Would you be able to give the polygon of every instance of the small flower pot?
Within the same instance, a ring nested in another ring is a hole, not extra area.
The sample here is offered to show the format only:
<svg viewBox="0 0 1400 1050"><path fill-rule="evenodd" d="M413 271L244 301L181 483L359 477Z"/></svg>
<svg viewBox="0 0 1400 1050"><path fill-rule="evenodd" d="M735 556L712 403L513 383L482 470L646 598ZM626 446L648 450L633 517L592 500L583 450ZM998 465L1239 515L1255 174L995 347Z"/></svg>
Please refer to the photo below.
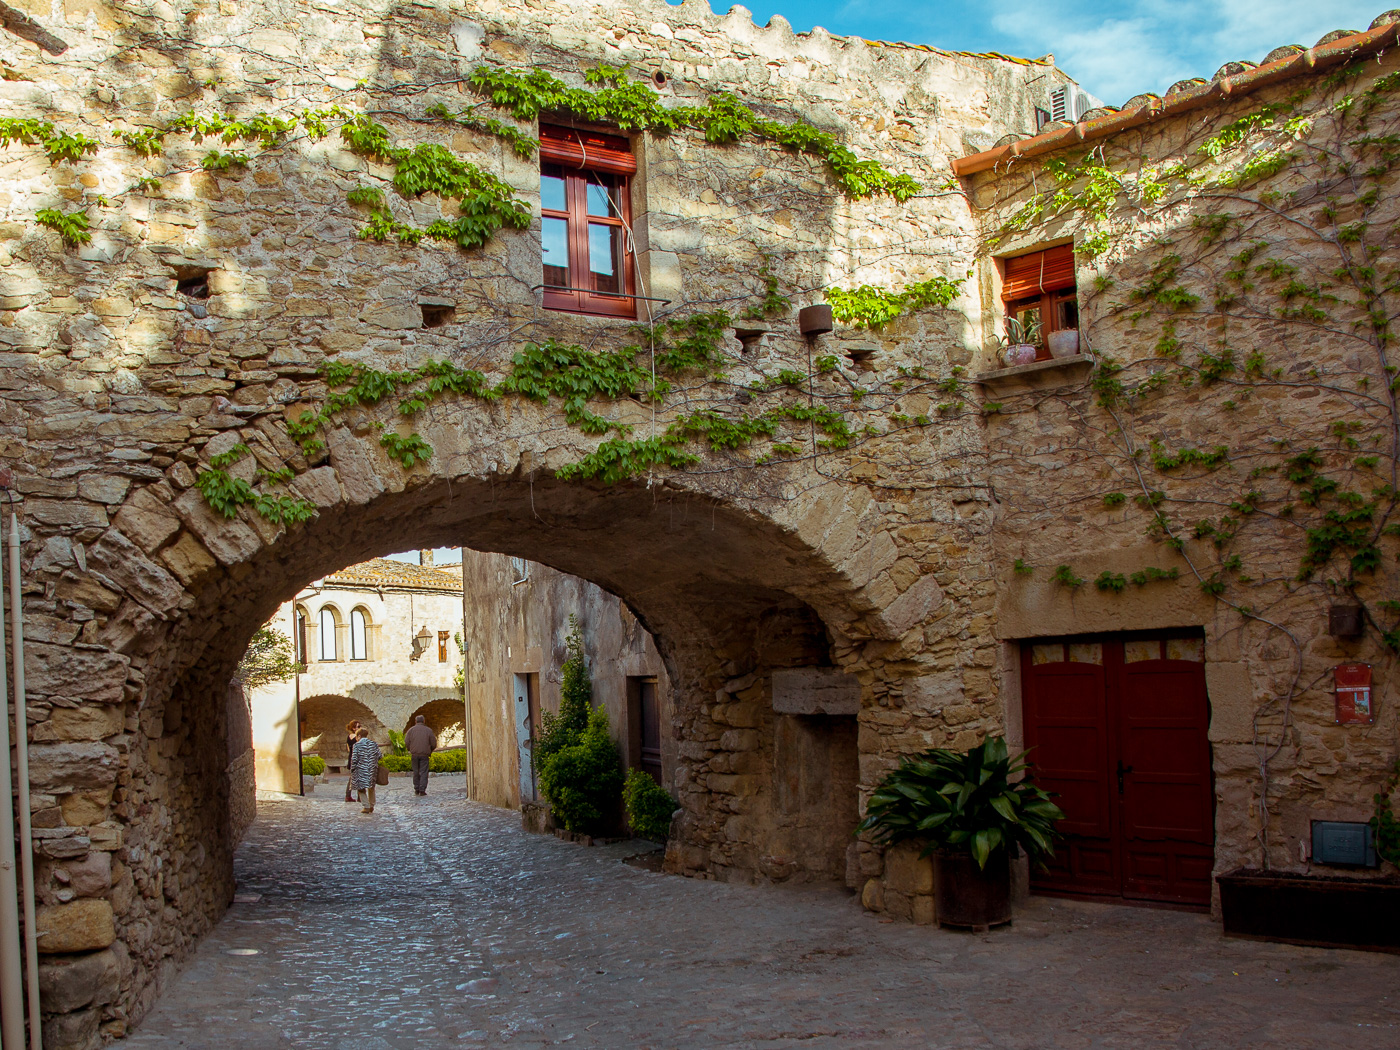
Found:
<svg viewBox="0 0 1400 1050"><path fill-rule="evenodd" d="M1012 917L1010 893L1010 863L1006 849L998 849L989 858L985 868L980 868L967 850L937 850L933 855L935 902L935 919L938 925L970 929L976 932L986 932L990 927L1009 923Z"/></svg>
<svg viewBox="0 0 1400 1050"><path fill-rule="evenodd" d="M1032 344L1011 344L1002 351L1003 360L1008 367L1032 363L1036 360L1037 347Z"/></svg>
<svg viewBox="0 0 1400 1050"><path fill-rule="evenodd" d="M1057 359L1077 356L1079 352L1080 333L1073 328L1051 332L1047 336L1047 342L1051 357Z"/></svg>

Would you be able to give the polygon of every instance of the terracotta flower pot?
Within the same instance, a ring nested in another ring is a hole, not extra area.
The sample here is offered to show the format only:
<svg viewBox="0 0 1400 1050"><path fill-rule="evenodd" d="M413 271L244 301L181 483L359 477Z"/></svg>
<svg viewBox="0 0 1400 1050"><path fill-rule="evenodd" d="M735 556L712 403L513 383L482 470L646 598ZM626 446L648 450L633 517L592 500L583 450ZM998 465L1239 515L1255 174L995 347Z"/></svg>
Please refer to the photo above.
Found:
<svg viewBox="0 0 1400 1050"><path fill-rule="evenodd" d="M979 869L971 854L965 850L938 850L933 855L935 894L935 918L939 926L954 926L984 932L992 926L1010 923L1012 916L1010 898L1010 866L1007 851L999 848L988 860L985 869Z"/></svg>
<svg viewBox="0 0 1400 1050"><path fill-rule="evenodd" d="M1049 333L1046 338L1049 351L1052 357L1057 359L1077 356L1079 352L1080 335L1077 329L1065 329Z"/></svg>

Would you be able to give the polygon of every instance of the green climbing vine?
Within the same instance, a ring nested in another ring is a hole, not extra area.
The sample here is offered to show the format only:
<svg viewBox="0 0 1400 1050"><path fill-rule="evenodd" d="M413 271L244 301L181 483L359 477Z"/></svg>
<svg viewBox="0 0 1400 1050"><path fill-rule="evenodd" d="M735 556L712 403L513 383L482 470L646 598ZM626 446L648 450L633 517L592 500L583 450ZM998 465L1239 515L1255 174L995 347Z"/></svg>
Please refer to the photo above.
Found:
<svg viewBox="0 0 1400 1050"><path fill-rule="evenodd" d="M583 120L610 124L621 129L667 134L685 128L699 130L709 144L720 145L753 138L819 158L846 193L855 198L886 194L901 203L920 191L921 185L908 175L895 175L873 161L861 160L832 134L801 120L782 121L763 117L730 93L712 95L701 105L664 106L660 95L642 82L628 77L625 68L603 65L584 71L585 87L573 88L544 70L521 72L480 65L470 75L470 84L496 106L521 121L534 121L543 113L563 113Z"/></svg>
<svg viewBox="0 0 1400 1050"><path fill-rule="evenodd" d="M826 294L834 319L853 325L878 329L905 313L931 306L947 307L955 300L969 274L956 280L940 276L906 286L900 293L863 285L848 291L836 287L828 288Z"/></svg>

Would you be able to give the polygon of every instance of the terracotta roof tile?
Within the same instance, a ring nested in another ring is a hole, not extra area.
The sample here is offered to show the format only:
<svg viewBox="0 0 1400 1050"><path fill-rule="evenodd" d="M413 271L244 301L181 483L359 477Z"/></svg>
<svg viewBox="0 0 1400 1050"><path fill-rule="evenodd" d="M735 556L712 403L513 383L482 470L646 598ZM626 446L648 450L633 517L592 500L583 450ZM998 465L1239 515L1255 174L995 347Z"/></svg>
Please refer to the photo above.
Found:
<svg viewBox="0 0 1400 1050"><path fill-rule="evenodd" d="M325 585L424 589L460 593L462 589L460 565L426 566L380 558L349 566L325 577Z"/></svg>

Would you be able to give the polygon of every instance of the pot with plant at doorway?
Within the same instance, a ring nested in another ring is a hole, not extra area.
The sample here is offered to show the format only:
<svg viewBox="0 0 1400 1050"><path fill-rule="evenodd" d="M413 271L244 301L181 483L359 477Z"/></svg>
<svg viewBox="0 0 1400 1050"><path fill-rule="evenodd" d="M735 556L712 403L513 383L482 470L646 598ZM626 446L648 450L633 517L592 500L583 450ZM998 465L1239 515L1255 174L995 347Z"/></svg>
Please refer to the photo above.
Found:
<svg viewBox="0 0 1400 1050"><path fill-rule="evenodd" d="M884 779L871 798L858 831L868 831L887 846L906 841L924 844L921 856L933 857L936 922L941 926L957 926L982 931L1011 921L1010 864L1024 850L1035 865L1053 856L1054 824L1065 816L1026 772L1025 752L1012 758L1002 737L989 736L970 750L933 749L906 758Z"/></svg>

